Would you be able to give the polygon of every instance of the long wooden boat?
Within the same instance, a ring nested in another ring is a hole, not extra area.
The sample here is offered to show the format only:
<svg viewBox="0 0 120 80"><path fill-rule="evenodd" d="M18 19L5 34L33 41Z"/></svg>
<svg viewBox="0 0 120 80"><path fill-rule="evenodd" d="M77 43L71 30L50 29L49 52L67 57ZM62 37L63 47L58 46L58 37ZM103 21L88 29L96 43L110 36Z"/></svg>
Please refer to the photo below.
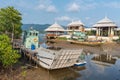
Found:
<svg viewBox="0 0 120 80"><path fill-rule="evenodd" d="M97 41L83 41L85 42L74 40L66 40L71 43L84 45L91 46L99 46L103 44L103 42Z"/></svg>
<svg viewBox="0 0 120 80"><path fill-rule="evenodd" d="M74 50L68 49L64 49L56 48L54 49L50 47L46 48L45 48L41 46L41 47L38 48L34 50L31 50L26 48L22 48L22 52L23 50L25 55L26 53L27 55L29 54L30 59L33 59L36 63L42 67L50 70L64 68L74 66L74 65L78 59L79 57L82 53L83 49L75 49L77 50L73 49Z"/></svg>
<svg viewBox="0 0 120 80"><path fill-rule="evenodd" d="M72 66L74 66L74 65L76 62L78 58L81 54L82 53L82 49L78 50L77 49L75 50L66 49L62 49L58 51L53 51L55 50L46 49L41 47L37 50L36 51L38 52L37 57L39 61L39 65L40 65L45 68L48 69L57 69L64 68Z"/></svg>

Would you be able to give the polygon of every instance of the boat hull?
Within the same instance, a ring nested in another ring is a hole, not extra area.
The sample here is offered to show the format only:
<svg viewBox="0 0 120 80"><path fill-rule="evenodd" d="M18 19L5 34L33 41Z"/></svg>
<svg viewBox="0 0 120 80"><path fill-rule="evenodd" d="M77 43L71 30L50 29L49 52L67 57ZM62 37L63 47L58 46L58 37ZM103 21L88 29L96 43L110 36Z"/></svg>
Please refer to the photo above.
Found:
<svg viewBox="0 0 120 80"><path fill-rule="evenodd" d="M76 63L75 62L74 66L85 66L86 62L85 60L84 62Z"/></svg>
<svg viewBox="0 0 120 80"><path fill-rule="evenodd" d="M68 42L76 44L78 44L90 46L99 46L103 44L103 42L84 42L71 40L68 40Z"/></svg>
<svg viewBox="0 0 120 80"><path fill-rule="evenodd" d="M79 54L80 56L83 50L82 49L76 50L78 49L74 50L67 50L69 49L65 50L67 49L58 51L55 52L50 50L48 52L47 49L40 49L36 52L38 52L37 57L37 58L39 61L39 65L47 69L52 69L50 70L55 69L57 69L69 67L73 66L75 64L79 57Z"/></svg>

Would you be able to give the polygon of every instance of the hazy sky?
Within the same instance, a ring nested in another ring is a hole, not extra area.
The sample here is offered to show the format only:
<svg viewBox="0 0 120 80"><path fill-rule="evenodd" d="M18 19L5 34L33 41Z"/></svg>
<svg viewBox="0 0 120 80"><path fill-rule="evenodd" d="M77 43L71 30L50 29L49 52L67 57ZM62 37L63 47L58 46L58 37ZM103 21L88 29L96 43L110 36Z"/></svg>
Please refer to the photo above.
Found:
<svg viewBox="0 0 120 80"><path fill-rule="evenodd" d="M22 13L23 20L21 21L24 23L29 23L46 24L53 24L55 21L62 25L66 25L72 21L76 20L80 20L87 26L91 26L97 22L98 21L102 19L106 16L116 23L119 27L120 25L120 0L0 0L0 8L1 8L9 6L13 6L17 9Z"/></svg>

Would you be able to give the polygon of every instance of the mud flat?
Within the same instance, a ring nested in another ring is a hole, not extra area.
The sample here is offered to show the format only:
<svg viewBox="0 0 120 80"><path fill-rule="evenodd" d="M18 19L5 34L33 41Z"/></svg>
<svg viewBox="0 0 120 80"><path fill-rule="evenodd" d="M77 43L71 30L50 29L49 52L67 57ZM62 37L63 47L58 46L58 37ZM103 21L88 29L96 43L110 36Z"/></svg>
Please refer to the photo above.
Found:
<svg viewBox="0 0 120 80"><path fill-rule="evenodd" d="M52 43L50 44L49 42L49 45L54 46L58 46L62 48L69 49L67 48L72 49L78 49L83 48L84 52L89 53L96 54L100 54L104 53L107 54L111 54L111 55L120 57L120 44L114 43L115 42L111 43L105 43L99 46L90 46L78 44L71 44L70 42L64 41L58 41L54 43Z"/></svg>

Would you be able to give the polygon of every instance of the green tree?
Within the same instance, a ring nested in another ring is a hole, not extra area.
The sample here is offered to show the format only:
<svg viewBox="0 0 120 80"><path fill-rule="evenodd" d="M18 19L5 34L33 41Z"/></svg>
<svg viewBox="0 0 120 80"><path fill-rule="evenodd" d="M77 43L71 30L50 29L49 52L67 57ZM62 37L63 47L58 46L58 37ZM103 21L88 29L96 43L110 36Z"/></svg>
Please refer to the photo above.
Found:
<svg viewBox="0 0 120 80"><path fill-rule="evenodd" d="M5 8L1 8L0 11L0 32L2 33L6 33L8 35L9 33L9 36L13 38L13 35L15 39L16 38L20 37L21 31L22 33L21 27L22 23L21 22L22 19L21 14L18 10L14 9L14 7L9 7Z"/></svg>
<svg viewBox="0 0 120 80"><path fill-rule="evenodd" d="M20 56L21 55L17 54L17 51L12 49L12 48L9 37L7 35L3 34L1 35L0 36L0 62L1 62L3 67L6 68L10 67L18 61L18 58L20 58Z"/></svg>

